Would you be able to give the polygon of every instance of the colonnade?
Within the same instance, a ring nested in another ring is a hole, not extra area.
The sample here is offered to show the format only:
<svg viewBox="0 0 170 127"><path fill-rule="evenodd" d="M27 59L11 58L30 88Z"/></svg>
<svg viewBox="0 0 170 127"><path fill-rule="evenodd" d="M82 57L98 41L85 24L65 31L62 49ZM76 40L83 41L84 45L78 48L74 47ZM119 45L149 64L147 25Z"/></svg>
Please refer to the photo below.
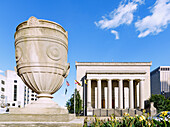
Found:
<svg viewBox="0 0 170 127"><path fill-rule="evenodd" d="M116 79L118 82L118 107L119 109L123 109L123 80L125 79ZM112 80L114 79L107 79L107 86L108 84L107 89L107 107L108 109L112 109ZM134 109L134 87L133 80L135 79L128 79L129 83L129 107L130 109ZM143 98L144 90L144 79L139 79L139 107L140 109L144 109L144 96ZM102 95L101 96L102 89L101 91L102 86L101 81L102 81L101 79L97 79L97 108L100 109L101 109ZM91 102L91 88L92 82L91 84L92 79L87 79L87 107L88 109L92 109Z"/></svg>

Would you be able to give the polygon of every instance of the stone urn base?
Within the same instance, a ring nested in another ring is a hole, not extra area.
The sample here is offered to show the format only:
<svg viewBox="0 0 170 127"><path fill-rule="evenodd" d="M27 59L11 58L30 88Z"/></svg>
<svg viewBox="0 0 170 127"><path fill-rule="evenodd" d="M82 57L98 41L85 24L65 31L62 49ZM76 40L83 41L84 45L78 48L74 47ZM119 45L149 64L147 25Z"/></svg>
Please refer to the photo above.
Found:
<svg viewBox="0 0 170 127"><path fill-rule="evenodd" d="M52 126L59 127L63 126L66 127L82 127L84 123L84 119L77 119L75 115L73 114L69 114L67 109L63 107L61 107L56 103L49 98L41 98L37 100L37 101L27 105L25 108L10 108L9 110L9 114L0 114L0 127L2 126L15 127L22 127L27 126L27 127L31 126L52 127Z"/></svg>
<svg viewBox="0 0 170 127"><path fill-rule="evenodd" d="M30 127L34 126L49 127L54 127L52 126L59 127L63 126L66 127L82 127L84 123L84 119L77 119L75 115L73 114L69 114L67 109L63 107L61 107L56 103L49 98L39 98L38 100L30 104L23 108L10 108L9 110L9 114L0 114L0 127L2 126L13 127Z"/></svg>
<svg viewBox="0 0 170 127"><path fill-rule="evenodd" d="M68 110L65 108L60 106L49 98L39 98L38 100L32 103L27 105L26 107L22 108L10 108L9 110L10 114L19 114L17 113L22 114L67 114L68 116Z"/></svg>
<svg viewBox="0 0 170 127"><path fill-rule="evenodd" d="M73 115L69 114L61 114L59 115L55 114L0 114L0 127L34 127L32 126L37 127L82 127L84 123L84 119L73 119L76 117Z"/></svg>

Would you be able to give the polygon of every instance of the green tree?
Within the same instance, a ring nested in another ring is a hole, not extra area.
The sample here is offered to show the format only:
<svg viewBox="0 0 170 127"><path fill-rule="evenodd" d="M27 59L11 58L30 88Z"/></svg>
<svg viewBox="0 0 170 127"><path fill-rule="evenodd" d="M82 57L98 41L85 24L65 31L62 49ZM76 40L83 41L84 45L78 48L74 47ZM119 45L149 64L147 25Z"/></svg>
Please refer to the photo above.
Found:
<svg viewBox="0 0 170 127"><path fill-rule="evenodd" d="M72 94L70 99L66 102L66 106L69 112L70 113L74 113L74 94L75 94L76 103L75 101L76 104L75 105L75 112L76 114L80 114L82 110L82 101L80 97L79 90L78 92L76 88L75 90L76 91Z"/></svg>
<svg viewBox="0 0 170 127"><path fill-rule="evenodd" d="M170 100L165 98L163 95L152 95L150 99L149 100L150 102L154 102L154 106L157 110L158 113L162 111L170 111Z"/></svg>

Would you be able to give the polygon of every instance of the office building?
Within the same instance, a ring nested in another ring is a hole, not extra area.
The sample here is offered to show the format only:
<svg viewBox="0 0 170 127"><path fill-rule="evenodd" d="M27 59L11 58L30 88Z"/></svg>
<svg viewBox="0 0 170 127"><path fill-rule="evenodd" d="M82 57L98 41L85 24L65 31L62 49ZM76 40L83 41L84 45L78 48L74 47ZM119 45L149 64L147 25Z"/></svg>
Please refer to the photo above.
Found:
<svg viewBox="0 0 170 127"><path fill-rule="evenodd" d="M166 98L170 97L170 66L161 66L152 71L150 76L151 78L151 94L163 94Z"/></svg>

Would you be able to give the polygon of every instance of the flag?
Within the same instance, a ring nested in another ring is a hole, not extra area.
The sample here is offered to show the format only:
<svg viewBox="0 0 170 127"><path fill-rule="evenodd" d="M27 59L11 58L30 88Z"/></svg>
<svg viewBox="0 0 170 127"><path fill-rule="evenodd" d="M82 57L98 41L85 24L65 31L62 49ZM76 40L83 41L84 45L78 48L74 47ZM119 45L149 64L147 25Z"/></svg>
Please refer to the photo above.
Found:
<svg viewBox="0 0 170 127"><path fill-rule="evenodd" d="M85 85L88 86L87 84L87 80L84 80Z"/></svg>
<svg viewBox="0 0 170 127"><path fill-rule="evenodd" d="M65 96L67 93L67 87L65 90Z"/></svg>
<svg viewBox="0 0 170 127"><path fill-rule="evenodd" d="M66 85L69 86L70 86L69 82L67 81L66 80Z"/></svg>
<svg viewBox="0 0 170 127"><path fill-rule="evenodd" d="M75 79L75 84L78 84L80 86L82 85L76 80Z"/></svg>
<svg viewBox="0 0 170 127"><path fill-rule="evenodd" d="M86 83L84 84L87 84L87 80L83 81Z"/></svg>

